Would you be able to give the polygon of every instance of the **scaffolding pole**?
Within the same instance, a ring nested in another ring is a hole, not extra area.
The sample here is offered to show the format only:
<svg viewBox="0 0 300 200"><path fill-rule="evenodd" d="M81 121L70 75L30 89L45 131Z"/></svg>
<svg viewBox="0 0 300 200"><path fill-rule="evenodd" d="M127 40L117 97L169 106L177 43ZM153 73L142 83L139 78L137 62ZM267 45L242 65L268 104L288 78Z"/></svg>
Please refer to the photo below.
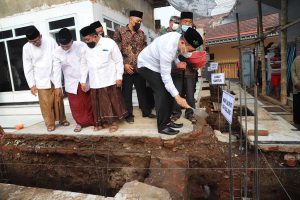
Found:
<svg viewBox="0 0 300 200"><path fill-rule="evenodd" d="M287 104L287 83L286 79L287 63L287 30L285 29L283 30L281 30L281 38L280 36L281 42L281 86L280 99L282 104L285 105ZM287 8L288 0L281 0L281 9L280 24L282 27L286 25L287 23Z"/></svg>
<svg viewBox="0 0 300 200"><path fill-rule="evenodd" d="M258 19L259 29L260 47L261 62L262 76L262 95L266 95L266 74L265 57L264 43L263 32L264 31L263 29L262 12L261 0L258 0Z"/></svg>
<svg viewBox="0 0 300 200"><path fill-rule="evenodd" d="M243 139L242 128L242 108L243 110L242 103L242 91L241 91L244 84L243 83L243 74L242 63L242 59L241 48L238 49L239 53L239 61L240 67L239 65L240 71L239 69L240 83L239 90L240 108L240 121L241 125L240 130L240 149L241 155L243 152L243 145L242 137ZM244 182L243 189L242 191L241 189L241 196L247 197L248 190L247 183L247 177L246 179L247 173L247 160L246 158L245 165L241 167L241 170L244 166L246 170L245 177L242 177L242 172L241 175L241 182ZM240 14L236 13L237 30L238 40L238 45L241 45L240 29L239 20L239 15ZM245 137L246 142L247 144L247 137ZM244 195L243 193L244 191ZM242 185L241 186L242 188Z"/></svg>

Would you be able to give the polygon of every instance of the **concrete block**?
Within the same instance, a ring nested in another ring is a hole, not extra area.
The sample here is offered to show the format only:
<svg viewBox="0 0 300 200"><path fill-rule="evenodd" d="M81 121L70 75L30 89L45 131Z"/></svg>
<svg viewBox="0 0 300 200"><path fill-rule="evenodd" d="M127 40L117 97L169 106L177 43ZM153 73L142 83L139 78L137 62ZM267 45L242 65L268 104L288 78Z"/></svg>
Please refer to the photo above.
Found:
<svg viewBox="0 0 300 200"><path fill-rule="evenodd" d="M121 190L115 195L115 200L126 200L130 199L135 200L141 199L146 200L171 200L171 196L167 190L152 186L137 181L133 181L131 182L125 183Z"/></svg>

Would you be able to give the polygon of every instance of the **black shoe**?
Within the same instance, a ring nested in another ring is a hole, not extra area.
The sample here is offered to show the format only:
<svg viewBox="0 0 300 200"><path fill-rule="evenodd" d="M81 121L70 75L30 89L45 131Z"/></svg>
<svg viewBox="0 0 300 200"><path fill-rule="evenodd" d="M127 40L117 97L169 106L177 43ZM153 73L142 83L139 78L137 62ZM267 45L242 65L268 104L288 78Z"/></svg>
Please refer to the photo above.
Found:
<svg viewBox="0 0 300 200"><path fill-rule="evenodd" d="M181 123L176 123L172 121L168 123L167 126L171 128L182 128L183 126L183 124Z"/></svg>
<svg viewBox="0 0 300 200"><path fill-rule="evenodd" d="M133 124L134 122L134 116L129 116L124 119L130 124Z"/></svg>
<svg viewBox="0 0 300 200"><path fill-rule="evenodd" d="M175 114L171 116L171 121L175 122L176 121L181 117L181 115Z"/></svg>
<svg viewBox="0 0 300 200"><path fill-rule="evenodd" d="M175 130L169 127L168 127L164 128L164 129L159 131L159 133L169 135L175 135L179 133L179 130Z"/></svg>
<svg viewBox="0 0 300 200"><path fill-rule="evenodd" d="M143 115L143 117L153 118L157 118L155 117L157 116L151 113L148 115Z"/></svg>

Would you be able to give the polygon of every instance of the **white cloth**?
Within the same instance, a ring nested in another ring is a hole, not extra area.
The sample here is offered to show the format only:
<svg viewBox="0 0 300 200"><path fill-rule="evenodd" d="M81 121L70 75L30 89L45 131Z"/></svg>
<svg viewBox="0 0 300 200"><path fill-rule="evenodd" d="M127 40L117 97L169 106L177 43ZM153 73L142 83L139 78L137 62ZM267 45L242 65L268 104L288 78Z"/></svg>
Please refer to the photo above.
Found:
<svg viewBox="0 0 300 200"><path fill-rule="evenodd" d="M61 72L63 72L64 78L65 88L66 92L74 94L77 94L78 85L80 82L81 75L80 73L80 69L82 54L86 45L86 44L80 41L73 41L73 43L69 50L65 51L60 46L55 49L53 56L53 68L54 82L55 88L61 88L62 86L62 81Z"/></svg>
<svg viewBox="0 0 300 200"><path fill-rule="evenodd" d="M179 94L179 93L174 84L171 75L172 62L176 60L178 47L178 43L181 36L181 34L175 32L171 32L161 36L157 38L139 54L138 59L138 68L145 67L153 71L160 73L164 84L167 91L174 97Z"/></svg>
<svg viewBox="0 0 300 200"><path fill-rule="evenodd" d="M41 46L37 47L32 44L28 42L23 46L23 66L25 77L30 88L35 86L39 89L47 89L51 88L51 80L53 83L53 65L52 60L53 62L52 56L55 49L58 46L56 42L53 38L43 36L41 40L42 40Z"/></svg>
<svg viewBox="0 0 300 200"><path fill-rule="evenodd" d="M81 68L81 78L80 83L87 83L87 76L89 75L90 88L97 89L107 87L116 84L116 80L121 80L124 72L124 68L122 55L116 43L112 39L108 38L101 37L100 39L94 48L90 48L86 46L85 50L83 54Z"/></svg>

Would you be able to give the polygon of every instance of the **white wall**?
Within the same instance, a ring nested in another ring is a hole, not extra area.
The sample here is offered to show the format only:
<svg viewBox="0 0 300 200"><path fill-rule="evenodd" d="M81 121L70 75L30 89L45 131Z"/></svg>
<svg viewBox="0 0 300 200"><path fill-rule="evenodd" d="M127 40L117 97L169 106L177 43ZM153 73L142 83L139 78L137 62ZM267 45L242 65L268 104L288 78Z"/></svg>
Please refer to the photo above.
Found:
<svg viewBox="0 0 300 200"><path fill-rule="evenodd" d="M0 31L22 27L30 25L34 25L38 28L42 35L46 35L51 36L49 28L48 22L66 18L70 17L74 17L75 20L76 36L78 40L80 37L79 30L83 27L91 23L93 20L92 3L88 1L83 1L85 2L62 4L64 5L53 6L49 8L42 8L36 9L32 11L19 14L12 16L7 17L0 19ZM17 91L13 92L0 92L0 103L15 102L23 102L38 101L38 98L31 95L29 91ZM0 41L17 39L18 38L23 38L26 36L19 36L11 38L2 40Z"/></svg>

